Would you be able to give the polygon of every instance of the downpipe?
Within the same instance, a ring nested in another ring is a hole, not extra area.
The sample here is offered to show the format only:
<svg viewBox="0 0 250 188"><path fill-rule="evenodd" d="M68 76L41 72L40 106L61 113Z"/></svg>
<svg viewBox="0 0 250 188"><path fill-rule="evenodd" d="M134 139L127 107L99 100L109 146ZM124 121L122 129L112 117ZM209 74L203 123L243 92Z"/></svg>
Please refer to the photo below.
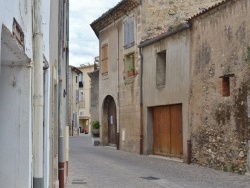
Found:
<svg viewBox="0 0 250 188"><path fill-rule="evenodd" d="M34 158L33 162L34 166L33 177L33 188L44 188L43 165L43 110L44 106L43 91L43 51L42 53L43 48L43 44L42 23L42 0L33 0L33 21L32 26L33 24L33 50L34 72L34 94L33 98L34 104L34 125L33 130Z"/></svg>

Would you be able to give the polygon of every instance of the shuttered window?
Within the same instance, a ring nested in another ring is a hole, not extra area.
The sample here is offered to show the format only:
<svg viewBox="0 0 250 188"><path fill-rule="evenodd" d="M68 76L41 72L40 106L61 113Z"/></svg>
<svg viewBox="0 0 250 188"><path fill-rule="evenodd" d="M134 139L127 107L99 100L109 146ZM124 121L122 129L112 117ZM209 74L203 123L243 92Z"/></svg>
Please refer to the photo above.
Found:
<svg viewBox="0 0 250 188"><path fill-rule="evenodd" d="M127 16L124 22L124 47L125 49L130 47L134 45L134 16Z"/></svg>
<svg viewBox="0 0 250 188"><path fill-rule="evenodd" d="M101 66L102 74L107 74L108 72L108 46L106 43L102 48L102 66L101 64L102 68Z"/></svg>

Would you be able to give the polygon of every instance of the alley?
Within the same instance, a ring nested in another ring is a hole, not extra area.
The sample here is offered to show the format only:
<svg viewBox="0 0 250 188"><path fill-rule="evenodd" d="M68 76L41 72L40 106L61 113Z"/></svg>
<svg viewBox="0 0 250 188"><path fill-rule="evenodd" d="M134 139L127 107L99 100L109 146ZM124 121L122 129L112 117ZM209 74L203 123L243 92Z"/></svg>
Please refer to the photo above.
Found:
<svg viewBox="0 0 250 188"><path fill-rule="evenodd" d="M141 188L145 187L156 188L164 187L173 188L189 188L212 187L218 188L222 187L229 188L227 187L237 188L250 187L250 177L231 173L227 173L211 169L200 167L196 165L188 165L184 163L177 162L155 157L135 154L122 151L118 151L110 147L96 146L92 146L91 136L82 136L80 137L71 137L70 140L69 176L67 180L67 188L89 187L94 188Z"/></svg>

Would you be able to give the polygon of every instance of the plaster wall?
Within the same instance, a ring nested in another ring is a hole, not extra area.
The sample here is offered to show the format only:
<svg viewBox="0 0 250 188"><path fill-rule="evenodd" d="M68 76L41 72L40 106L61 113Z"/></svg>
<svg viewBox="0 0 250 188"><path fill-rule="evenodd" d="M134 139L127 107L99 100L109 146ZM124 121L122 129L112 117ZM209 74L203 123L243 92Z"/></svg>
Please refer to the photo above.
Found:
<svg viewBox="0 0 250 188"><path fill-rule="evenodd" d="M70 132L72 136L72 130L74 135L78 135L79 129L79 123L77 123L77 127L74 127L73 123L72 125L73 117L73 113L77 113L79 116L79 104L77 100L76 102L76 92L79 88L79 76L74 70L73 72L71 65L69 68L69 112L68 117L69 115L69 120ZM77 81L76 79L77 76Z"/></svg>
<svg viewBox="0 0 250 188"><path fill-rule="evenodd" d="M90 119L86 119L86 121L81 121L85 123L81 124L86 127L89 132L91 132L91 124L90 124L92 120L91 117L90 109L91 101L90 103L91 98L90 94L91 90L91 81L89 75L88 77L88 73L92 72L94 69L94 65L88 65L90 66L86 66L78 67L78 69L82 71L82 74L83 88L78 88L84 93L83 98L83 100L79 102L79 111L84 111L84 116L86 116ZM80 115L79 118L81 118Z"/></svg>
<svg viewBox="0 0 250 188"><path fill-rule="evenodd" d="M248 57L250 52L247 48L250 44L250 22L249 18L250 14L250 2L247 0L240 0L238 1L232 0L198 17L193 19L191 31L191 69L190 76L191 80L190 99L190 117L189 121L192 141L193 155L193 161L204 166L244 174L249 168L249 162L247 162L247 158L249 150L248 146L249 138L249 99L250 87L249 83L250 79L249 74L250 69ZM229 79L230 83L230 96L222 96L222 76L232 75Z"/></svg>
<svg viewBox="0 0 250 188"><path fill-rule="evenodd" d="M99 120L99 70L92 71L89 75L91 79L90 84L91 84L90 93L90 109L91 119L94 120Z"/></svg>
<svg viewBox="0 0 250 188"><path fill-rule="evenodd" d="M32 177L32 132L31 124L32 116L31 105L32 107L31 98L31 76L32 68L28 66L29 62L22 62L24 66L9 66L2 58L2 71L0 75L0 107L0 152L1 150L0 159L0 187L31 187Z"/></svg>
<svg viewBox="0 0 250 188"><path fill-rule="evenodd" d="M101 54L101 48L104 44L108 44L108 74L106 75L102 75L102 71L101 55L100 57L100 61L99 82L99 105L100 123L100 132L101 130L100 137L101 141L103 145L107 145L108 143L108 125L107 118L104 111L103 112L104 105L104 101L107 95L109 95L113 97L117 107L118 103L118 82L117 84L118 76L118 68L117 55L118 45L117 47L118 41L117 28L113 23L112 25L105 29L101 31L100 35L99 42L100 49L99 54ZM119 24L119 29L121 26L121 21ZM116 114L119 115L119 113ZM119 125L118 121L117 122Z"/></svg>
<svg viewBox="0 0 250 188"><path fill-rule="evenodd" d="M32 21L31 4L31 0L23 0L17 1L11 0L9 1L1 1L0 4L0 28L2 28L2 24L4 24L11 32L12 30L13 18L15 18L21 27L25 35L25 39L24 44L25 42L25 52L30 59L32 56Z"/></svg>
<svg viewBox="0 0 250 188"><path fill-rule="evenodd" d="M187 28L186 30L165 38L159 41L147 46L142 49L143 51L143 110L144 118L143 116L144 132L144 152L148 154L153 154L153 127L151 107L178 104L182 104L182 108L183 146L183 155L185 161L187 152L186 144L188 139L189 139L188 128L188 111L189 80L190 46L190 36L189 31ZM156 85L156 78L157 74L156 67L157 53L164 51L166 49L166 82L165 86L160 86L160 87Z"/></svg>

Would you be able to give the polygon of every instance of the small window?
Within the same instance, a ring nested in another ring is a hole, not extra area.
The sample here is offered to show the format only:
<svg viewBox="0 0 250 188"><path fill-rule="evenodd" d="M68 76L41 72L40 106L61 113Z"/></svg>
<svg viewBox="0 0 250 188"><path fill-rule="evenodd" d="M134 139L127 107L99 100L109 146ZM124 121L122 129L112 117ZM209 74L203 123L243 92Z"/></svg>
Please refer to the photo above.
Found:
<svg viewBox="0 0 250 188"><path fill-rule="evenodd" d="M156 67L156 86L165 86L166 82L166 50L158 53L157 52Z"/></svg>
<svg viewBox="0 0 250 188"><path fill-rule="evenodd" d="M132 53L125 56L125 64L124 68L125 66L125 70L127 73L128 78L130 76L134 76L135 74L135 57L134 53Z"/></svg>
<svg viewBox="0 0 250 188"><path fill-rule="evenodd" d="M132 47L134 44L134 16L128 16L125 18L124 25L124 48L126 49Z"/></svg>
<svg viewBox="0 0 250 188"><path fill-rule="evenodd" d="M78 83L78 79L76 75L76 83Z"/></svg>
<svg viewBox="0 0 250 188"><path fill-rule="evenodd" d="M221 80L222 78L221 92L222 96L226 97L229 96L230 96L230 78L228 77L222 77Z"/></svg>
<svg viewBox="0 0 250 188"><path fill-rule="evenodd" d="M101 70L102 74L107 74L108 72L108 45L107 44L103 46L102 49L102 59Z"/></svg>

